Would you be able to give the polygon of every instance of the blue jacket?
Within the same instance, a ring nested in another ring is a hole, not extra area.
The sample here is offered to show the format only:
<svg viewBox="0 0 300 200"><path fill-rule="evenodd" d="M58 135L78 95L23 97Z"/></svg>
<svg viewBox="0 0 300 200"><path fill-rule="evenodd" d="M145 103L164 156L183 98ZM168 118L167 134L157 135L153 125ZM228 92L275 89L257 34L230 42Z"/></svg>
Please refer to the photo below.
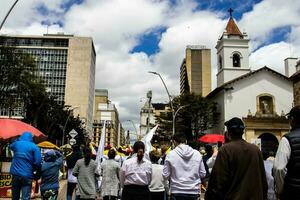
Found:
<svg viewBox="0 0 300 200"><path fill-rule="evenodd" d="M58 190L59 186L59 170L63 162L63 158L62 154L59 151L51 150L47 152L46 152L44 156L44 162L42 163L41 174L41 180L42 178L41 185L41 191L50 190L48 189Z"/></svg>
<svg viewBox="0 0 300 200"><path fill-rule="evenodd" d="M14 152L12 163L10 170L10 174L25 177L31 179L33 179L33 173L34 169L39 168L41 165L41 154L40 150L37 145L33 142L32 133L30 132L24 132L19 138L19 139L14 142L10 145L10 149Z"/></svg>

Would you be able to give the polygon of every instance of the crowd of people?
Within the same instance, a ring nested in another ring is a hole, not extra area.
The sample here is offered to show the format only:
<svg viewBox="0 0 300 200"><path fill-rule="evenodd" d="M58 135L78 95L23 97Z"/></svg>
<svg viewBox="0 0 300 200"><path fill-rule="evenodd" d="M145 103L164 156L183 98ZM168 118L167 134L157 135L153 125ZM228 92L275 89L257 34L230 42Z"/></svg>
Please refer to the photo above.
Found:
<svg viewBox="0 0 300 200"><path fill-rule="evenodd" d="M125 159L116 159L116 149L110 147L107 157L99 166L92 156L92 150L88 147L73 146L73 152L65 158L65 164L68 170L67 189L66 200L77 199L75 200L95 199L99 193L103 200L115 200L119 198L123 200L165 200L169 198L173 200L198 200L202 189L205 193L205 200L274 200L278 199L283 200L300 199L300 107L295 105L287 115L290 121L291 131L282 138L275 157L268 152L262 151L255 145L247 142L243 139L245 125L240 118L235 117L226 122L225 144L219 143L214 147L206 144L205 150L202 154L188 145L184 133L176 133L173 138L174 149L167 153L167 148L163 145L161 150L155 149L148 154L145 150L145 144L141 141L134 142L132 155ZM19 139L9 146L14 154L10 171L12 175L12 200L19 200L21 195L23 200L30 199L31 185L32 181L41 178L41 196L43 200L56 199L59 191L59 170L63 164L63 156L61 152L56 150L48 150L42 158L39 148L33 142L31 132L24 132Z"/></svg>

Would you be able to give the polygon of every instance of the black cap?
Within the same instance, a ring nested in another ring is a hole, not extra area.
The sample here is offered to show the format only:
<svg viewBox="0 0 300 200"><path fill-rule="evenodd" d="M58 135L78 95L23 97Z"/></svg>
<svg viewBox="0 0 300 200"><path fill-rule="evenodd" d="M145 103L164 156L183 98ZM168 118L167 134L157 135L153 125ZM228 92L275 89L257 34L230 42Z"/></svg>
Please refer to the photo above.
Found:
<svg viewBox="0 0 300 200"><path fill-rule="evenodd" d="M300 118L300 106L298 105L299 106L294 106L287 115L289 117L295 117Z"/></svg>
<svg viewBox="0 0 300 200"><path fill-rule="evenodd" d="M228 128L237 128L244 129L245 127L243 121L239 118L235 117L225 122L224 125Z"/></svg>

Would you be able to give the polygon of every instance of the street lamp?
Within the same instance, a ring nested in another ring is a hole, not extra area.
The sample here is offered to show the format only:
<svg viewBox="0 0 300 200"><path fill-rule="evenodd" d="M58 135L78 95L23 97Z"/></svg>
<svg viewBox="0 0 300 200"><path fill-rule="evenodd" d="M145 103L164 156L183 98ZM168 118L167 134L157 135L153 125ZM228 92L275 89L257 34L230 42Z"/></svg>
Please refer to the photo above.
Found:
<svg viewBox="0 0 300 200"><path fill-rule="evenodd" d="M159 76L159 77L161 80L165 88L168 95L168 97L169 99L172 112L172 122L173 120L172 129L172 134L174 137L175 131L175 127L174 120L175 116L173 104L170 94L166 85L163 79L159 73L152 71L147 72L158 76Z"/></svg>
<svg viewBox="0 0 300 200"><path fill-rule="evenodd" d="M135 125L133 121L131 120L127 120L125 121L131 122L132 126L133 125L137 139L138 141L139 139L139 138L137 130Z"/></svg>
<svg viewBox="0 0 300 200"><path fill-rule="evenodd" d="M184 105L179 107L176 111L174 115L173 122L173 127L175 133L175 125L177 113L182 109L190 105L188 104L189 105Z"/></svg>
<svg viewBox="0 0 300 200"><path fill-rule="evenodd" d="M1 23L0 28L1 31L2 27L4 24L7 18L12 10L19 0L16 0L9 10Z"/></svg>
<svg viewBox="0 0 300 200"><path fill-rule="evenodd" d="M74 107L73 108L68 111L70 111L66 121L63 128L63 132L62 145L64 145L65 131L67 124L71 115L71 112L72 114L74 110L80 107L78 106Z"/></svg>

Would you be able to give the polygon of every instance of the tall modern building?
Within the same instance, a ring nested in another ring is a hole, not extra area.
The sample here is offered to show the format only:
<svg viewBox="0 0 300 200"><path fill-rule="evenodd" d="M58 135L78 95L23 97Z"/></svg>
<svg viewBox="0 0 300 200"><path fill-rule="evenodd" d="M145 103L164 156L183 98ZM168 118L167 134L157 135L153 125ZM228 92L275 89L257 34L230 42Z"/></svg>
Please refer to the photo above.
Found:
<svg viewBox="0 0 300 200"><path fill-rule="evenodd" d="M186 49L186 56L182 63L180 67L180 94L191 93L201 95L205 97L211 90L211 50L204 46L196 45L189 45Z"/></svg>
<svg viewBox="0 0 300 200"><path fill-rule="evenodd" d="M87 131L91 136L92 132L93 102L94 102L95 75L95 67L96 55L92 38L88 37L76 37L72 35L66 35L62 33L57 34L45 34L42 36L14 36L2 35L0 38L0 45L10 46L16 48L16 51L32 55L36 62L39 76L44 79L49 94L57 97L57 101L60 103L65 102L65 105L70 105L73 110L75 116L79 115L81 119L85 122ZM14 117L20 117L22 114L22 108L20 108L15 110L11 115ZM1 110L0 117L8 116L8 112L5 110Z"/></svg>
<svg viewBox="0 0 300 200"><path fill-rule="evenodd" d="M98 146L100 139L103 125L106 124L105 137L105 145L109 144L115 147L122 145L125 143L124 130L119 120L119 115L117 110L114 104L111 103L108 97L108 90L104 89L96 89L95 92L95 97L94 114L93 121L94 137L94 141Z"/></svg>

